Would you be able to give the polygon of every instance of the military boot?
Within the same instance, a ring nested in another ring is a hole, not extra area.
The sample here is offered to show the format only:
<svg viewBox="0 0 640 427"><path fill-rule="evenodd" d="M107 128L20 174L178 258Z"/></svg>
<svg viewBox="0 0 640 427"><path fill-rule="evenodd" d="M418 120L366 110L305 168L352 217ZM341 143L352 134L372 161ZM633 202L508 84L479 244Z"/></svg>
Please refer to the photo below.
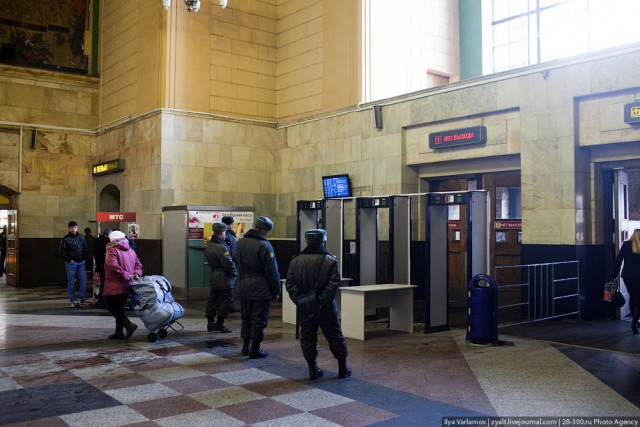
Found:
<svg viewBox="0 0 640 427"><path fill-rule="evenodd" d="M207 331L209 332L213 332L214 330L215 325L216 321L215 318L211 317L208 317L207 320L208 320L207 327Z"/></svg>
<svg viewBox="0 0 640 427"><path fill-rule="evenodd" d="M243 348L242 346L241 354L244 356L248 356L250 351L250 340L246 339L245 339L243 343Z"/></svg>
<svg viewBox="0 0 640 427"><path fill-rule="evenodd" d="M232 330L224 325L225 317L223 317L219 316L213 327L213 331L215 331L223 333L230 333L233 331Z"/></svg>
<svg viewBox="0 0 640 427"><path fill-rule="evenodd" d="M323 377L324 373L319 367L316 360L315 359L312 361L307 361L309 370L309 379L311 380L315 380L321 377Z"/></svg>
<svg viewBox="0 0 640 427"><path fill-rule="evenodd" d="M251 359L264 358L268 356L269 354L260 348L260 342L252 342L251 348L249 352L249 358Z"/></svg>
<svg viewBox="0 0 640 427"><path fill-rule="evenodd" d="M346 358L340 358L339 360L338 358L339 369L339 373L338 377L341 379L351 376L352 372L352 370L347 366L346 362Z"/></svg>

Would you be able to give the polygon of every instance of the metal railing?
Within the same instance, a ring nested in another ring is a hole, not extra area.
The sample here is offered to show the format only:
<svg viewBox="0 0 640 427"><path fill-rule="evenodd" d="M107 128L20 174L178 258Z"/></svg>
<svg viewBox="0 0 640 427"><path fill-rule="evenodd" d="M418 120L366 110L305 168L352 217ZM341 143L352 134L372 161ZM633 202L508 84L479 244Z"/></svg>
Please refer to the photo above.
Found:
<svg viewBox="0 0 640 427"><path fill-rule="evenodd" d="M517 324L575 315L579 320L580 315L579 304L580 295L579 260L553 263L506 266L497 266L494 270L494 277L498 286L498 318L500 324Z"/></svg>

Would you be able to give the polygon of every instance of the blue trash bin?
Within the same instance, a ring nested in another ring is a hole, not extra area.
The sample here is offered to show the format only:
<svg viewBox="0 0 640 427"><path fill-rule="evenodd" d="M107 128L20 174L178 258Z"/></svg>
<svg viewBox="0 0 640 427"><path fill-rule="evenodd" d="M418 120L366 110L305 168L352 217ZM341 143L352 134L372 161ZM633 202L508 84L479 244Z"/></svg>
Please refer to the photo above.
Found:
<svg viewBox="0 0 640 427"><path fill-rule="evenodd" d="M480 274L473 277L468 284L467 291L467 331L466 340L475 343L490 343L494 346L498 344L498 324L497 301L497 285L495 281L490 275Z"/></svg>

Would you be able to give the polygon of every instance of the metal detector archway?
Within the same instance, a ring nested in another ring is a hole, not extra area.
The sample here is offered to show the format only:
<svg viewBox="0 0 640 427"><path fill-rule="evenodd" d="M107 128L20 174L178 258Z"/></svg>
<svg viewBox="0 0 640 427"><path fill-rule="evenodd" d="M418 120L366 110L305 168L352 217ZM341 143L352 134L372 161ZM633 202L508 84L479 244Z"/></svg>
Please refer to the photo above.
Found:
<svg viewBox="0 0 640 427"><path fill-rule="evenodd" d="M467 205L466 218L460 218L467 222L467 275L469 279L478 274L488 274L489 268L489 220L490 216L488 192L479 190L457 192L427 193L426 198L427 214L426 223L427 238L428 281L425 288L425 333L445 330L449 328L448 319L448 207L452 205Z"/></svg>
<svg viewBox="0 0 640 427"><path fill-rule="evenodd" d="M387 197L362 197L356 199L356 247L358 270L358 285L379 284L381 279L383 283L410 284L410 254L411 232L411 200L409 196L398 195ZM378 231L379 215L379 209L389 209L389 235L390 243L389 250L387 276L383 279L378 276L379 256L379 235Z"/></svg>
<svg viewBox="0 0 640 427"><path fill-rule="evenodd" d="M326 247L329 252L337 258L341 267L343 258L344 223L343 216L343 205L344 201L341 199L322 199L324 200L300 201L297 202L297 219L296 240L297 240L296 251L297 255L306 246L304 236L305 231L309 229L322 228L327 231L327 240Z"/></svg>

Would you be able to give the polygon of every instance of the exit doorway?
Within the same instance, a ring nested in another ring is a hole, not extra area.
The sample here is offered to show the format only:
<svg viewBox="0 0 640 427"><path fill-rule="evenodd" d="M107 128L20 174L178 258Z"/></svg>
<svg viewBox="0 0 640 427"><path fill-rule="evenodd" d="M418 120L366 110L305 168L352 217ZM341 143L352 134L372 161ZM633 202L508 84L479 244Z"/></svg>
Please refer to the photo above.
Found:
<svg viewBox="0 0 640 427"><path fill-rule="evenodd" d="M484 190L489 193L490 215L489 244L489 274L493 275L495 267L519 265L521 261L522 227L521 222L521 176L519 171L505 171L453 177L429 179L428 192L438 192ZM466 268L468 259L467 236L468 231L465 221L461 221L467 214L465 205L449 206L447 262L448 266L448 319L450 327L466 328L467 294L467 284L470 279ZM503 281L511 278L501 277Z"/></svg>

